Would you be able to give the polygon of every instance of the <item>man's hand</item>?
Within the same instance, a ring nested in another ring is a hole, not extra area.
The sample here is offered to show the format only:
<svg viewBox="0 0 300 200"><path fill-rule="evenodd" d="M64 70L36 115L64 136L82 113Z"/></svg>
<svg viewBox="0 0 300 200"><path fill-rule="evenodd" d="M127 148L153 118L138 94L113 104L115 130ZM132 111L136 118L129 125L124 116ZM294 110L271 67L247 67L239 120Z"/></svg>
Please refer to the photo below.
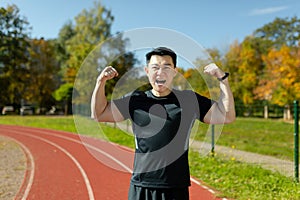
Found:
<svg viewBox="0 0 300 200"><path fill-rule="evenodd" d="M113 66L109 66L105 68L100 74L97 79L97 83L98 83L102 81L106 81L118 76L118 74L117 70L112 67Z"/></svg>
<svg viewBox="0 0 300 200"><path fill-rule="evenodd" d="M220 78L221 78L225 75L225 71L224 73L215 63L210 63L210 64L204 67L204 73L208 74L215 77L219 79Z"/></svg>

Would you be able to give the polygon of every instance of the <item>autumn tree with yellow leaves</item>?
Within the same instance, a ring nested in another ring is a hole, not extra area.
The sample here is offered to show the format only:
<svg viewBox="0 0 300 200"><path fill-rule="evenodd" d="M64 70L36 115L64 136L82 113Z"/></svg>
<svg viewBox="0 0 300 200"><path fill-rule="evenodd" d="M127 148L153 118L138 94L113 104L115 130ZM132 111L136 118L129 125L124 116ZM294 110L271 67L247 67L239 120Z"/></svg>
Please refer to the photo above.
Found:
<svg viewBox="0 0 300 200"><path fill-rule="evenodd" d="M250 106L255 103L262 105L275 104L281 106L288 106L296 99L300 99L300 76L299 72L300 64L300 55L299 51L300 47L300 20L294 17L290 19L281 19L277 18L272 22L254 31L252 35L247 37L240 43L234 42L225 56L225 61L224 65L228 68L231 75L230 83L237 103L241 103L245 106Z"/></svg>
<svg viewBox="0 0 300 200"><path fill-rule="evenodd" d="M262 78L260 79L258 87L254 91L255 97L260 100L264 100L270 103L285 107L284 112L284 119L291 119L291 106L290 106L295 99L300 99L300 51L299 47L289 47L284 45L279 49L273 48L268 54L263 56L264 63L266 64L264 74Z"/></svg>
<svg viewBox="0 0 300 200"><path fill-rule="evenodd" d="M279 50L273 49L266 55L262 57L266 65L264 75L259 82L259 86L255 89L254 93L258 99L271 101L269 102L282 106L290 104L296 99L300 99L300 47L294 48L283 45Z"/></svg>

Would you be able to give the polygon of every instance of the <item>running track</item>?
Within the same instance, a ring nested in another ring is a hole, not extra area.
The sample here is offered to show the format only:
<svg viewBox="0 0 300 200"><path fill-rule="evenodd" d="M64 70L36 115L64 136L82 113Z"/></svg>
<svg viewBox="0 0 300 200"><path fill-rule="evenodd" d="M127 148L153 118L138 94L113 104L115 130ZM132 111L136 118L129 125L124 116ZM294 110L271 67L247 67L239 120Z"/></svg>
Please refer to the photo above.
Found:
<svg viewBox="0 0 300 200"><path fill-rule="evenodd" d="M59 200L76 199L83 200L87 199L92 200L104 200L108 199L113 200L126 200L132 170L133 156L132 150L110 143L98 139L66 132L35 128L5 125L0 125L0 134L10 138L18 143L22 148L27 158L27 168L22 185L15 199L17 200L34 199L39 200L43 199L52 200ZM192 185L190 188L190 200L205 200L216 199L214 196L214 191L206 187L199 181L192 178ZM123 150L115 152L116 148Z"/></svg>

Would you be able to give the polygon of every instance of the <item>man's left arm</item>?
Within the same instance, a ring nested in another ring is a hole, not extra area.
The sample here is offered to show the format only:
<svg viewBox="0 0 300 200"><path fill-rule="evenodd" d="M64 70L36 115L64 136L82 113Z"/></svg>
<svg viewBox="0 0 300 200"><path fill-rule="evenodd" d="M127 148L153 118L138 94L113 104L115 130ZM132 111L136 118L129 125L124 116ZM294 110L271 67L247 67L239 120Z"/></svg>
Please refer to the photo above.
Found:
<svg viewBox="0 0 300 200"><path fill-rule="evenodd" d="M221 70L218 66L213 63L208 65L204 68L204 72L219 79L220 81L220 97L218 101L214 103L203 119L204 122L210 124L225 124L230 123L234 121L236 117L234 101L233 95L228 81L228 74L227 74Z"/></svg>

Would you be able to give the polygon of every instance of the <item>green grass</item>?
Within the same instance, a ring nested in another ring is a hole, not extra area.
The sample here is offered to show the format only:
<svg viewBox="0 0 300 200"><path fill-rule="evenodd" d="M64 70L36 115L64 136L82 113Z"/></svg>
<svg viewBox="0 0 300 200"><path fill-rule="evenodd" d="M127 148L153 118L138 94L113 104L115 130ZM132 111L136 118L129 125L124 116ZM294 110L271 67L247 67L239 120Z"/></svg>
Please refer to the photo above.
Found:
<svg viewBox="0 0 300 200"><path fill-rule="evenodd" d="M261 167L235 161L230 161L217 157L205 157L199 156L199 154L195 152L190 152L190 164L191 174L204 182L210 186L216 189L220 192L219 196L224 197L242 200L300 200L300 191L299 189L300 185L289 178L282 176L281 174L272 172L261 168Z"/></svg>
<svg viewBox="0 0 300 200"><path fill-rule="evenodd" d="M285 122L281 120L268 120L257 118L238 118L234 123L223 126L222 134L217 141L217 144L235 148L241 150L272 156L282 159L293 160L294 134L293 124ZM27 116L23 117L17 116L0 116L0 124L14 124L39 127L56 129L74 132L79 132L82 134L86 134L99 137L103 137L98 132L103 132L100 127L88 119L80 123L80 118L75 117L76 121L77 129L74 125L74 121L72 116L67 117L43 116ZM209 126L201 123L195 135L195 139L202 140L205 136ZM106 130L105 133L109 133Z"/></svg>
<svg viewBox="0 0 300 200"><path fill-rule="evenodd" d="M114 128L110 126L105 126L104 124L100 124L90 119L74 116L76 117L70 116L22 116L24 117L18 116L0 116L0 124L27 126L43 128L50 129L66 131L90 136L109 140L109 141L122 144L134 148L134 141L130 135L123 132L120 135L120 130Z"/></svg>
<svg viewBox="0 0 300 200"><path fill-rule="evenodd" d="M268 155L276 157L280 159L293 160L294 136L294 128L292 123L286 122L282 120L274 119L250 118L238 118L234 123L225 125L223 126L222 133L217 142L218 145L222 145L245 151ZM209 126L201 124L195 138L199 140L203 139Z"/></svg>
<svg viewBox="0 0 300 200"><path fill-rule="evenodd" d="M38 127L43 128L47 128L57 130L67 131L72 132L76 132L76 128L74 125L74 121L72 116L65 117L64 115L63 117L57 116L59 117L53 116L22 116L24 117L18 116L0 116L0 124L8 124L24 126Z"/></svg>
<svg viewBox="0 0 300 200"><path fill-rule="evenodd" d="M213 158L200 156L198 153L190 151L190 158L191 174L204 182L218 191L220 197L225 197L244 200L279 199L283 199L293 200L300 199L300 185L296 183L291 179L257 166L235 161L229 161L217 156ZM272 120L240 118L234 123L223 127L223 133L217 143L255 152L287 158L291 157L292 153L290 148L293 138L293 125L279 120ZM38 127L61 130L89 135L94 137L107 138L111 141L134 148L134 141L132 136L112 127L97 123L89 119L77 117L54 117L32 116L18 117L20 116L0 116L0 124L13 124ZM201 139L206 135L199 130L195 137ZM202 131L207 129L207 125L199 125Z"/></svg>

